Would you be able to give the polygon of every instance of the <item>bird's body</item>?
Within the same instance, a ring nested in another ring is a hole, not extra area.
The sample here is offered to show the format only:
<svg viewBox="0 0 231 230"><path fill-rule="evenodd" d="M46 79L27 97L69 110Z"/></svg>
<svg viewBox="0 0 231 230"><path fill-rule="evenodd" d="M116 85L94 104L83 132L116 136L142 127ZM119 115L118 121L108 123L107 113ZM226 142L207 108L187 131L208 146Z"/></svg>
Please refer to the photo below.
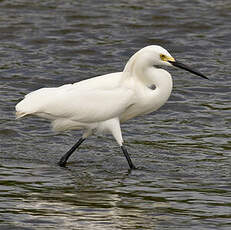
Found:
<svg viewBox="0 0 231 230"><path fill-rule="evenodd" d="M120 128L120 123L140 115L152 112L160 108L168 99L172 90L172 79L170 74L164 70L154 66L164 64L171 67L171 62L175 61L167 51L161 47L157 46L148 46L135 53L130 59L126 65L123 72L112 73L81 81L73 84L69 84L53 88L43 88L30 93L20 102L16 106L16 116L19 118L28 115L34 115L48 119L52 121L52 126L55 131L62 131L74 129L78 130L80 129L84 131L82 138L83 140L93 133L101 133L108 132L112 134L120 146L124 146ZM167 57L167 61L163 60Z"/></svg>
<svg viewBox="0 0 231 230"><path fill-rule="evenodd" d="M132 59L130 60L125 68L124 72L113 73L100 76L85 80L72 84L67 84L59 87L49 88L43 88L30 93L16 107L18 118L30 114L39 116L51 120L54 131L63 131L73 129L83 129L87 133L107 131L112 132L104 127L109 119L112 126L113 120L123 122L139 115L149 113L156 110L167 101L172 89L172 82L171 75L165 70L156 68L144 69L147 72L138 71L138 74L131 68L135 65L131 65ZM162 75L162 78L158 78L159 71ZM150 88L153 84L156 88L154 90ZM133 76L129 76L132 71ZM154 78L155 74L158 77ZM119 142L120 146L123 143ZM162 85L160 81L164 82Z"/></svg>

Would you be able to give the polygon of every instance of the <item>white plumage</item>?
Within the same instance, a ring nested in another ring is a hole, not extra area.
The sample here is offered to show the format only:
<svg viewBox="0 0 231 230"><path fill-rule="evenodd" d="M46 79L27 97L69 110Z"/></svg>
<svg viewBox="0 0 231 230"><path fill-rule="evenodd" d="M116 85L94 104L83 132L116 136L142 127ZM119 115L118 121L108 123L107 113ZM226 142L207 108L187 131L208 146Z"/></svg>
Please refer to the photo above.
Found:
<svg viewBox="0 0 231 230"><path fill-rule="evenodd" d="M151 45L143 48L132 56L126 65L123 72L113 73L81 81L73 84L69 84L53 88L43 88L27 94L23 100L16 105L16 114L17 118L23 117L27 115L34 115L51 120L54 131L61 131L75 129L79 129L83 130L82 140L86 138L94 132L100 133L105 132L111 133L122 148L123 142L120 127L120 122L124 122L136 116L152 112L156 110L164 104L170 96L172 89L172 79L170 74L165 70L155 67L160 65L172 66L175 60L163 47ZM135 166L131 163L130 167L133 168Z"/></svg>

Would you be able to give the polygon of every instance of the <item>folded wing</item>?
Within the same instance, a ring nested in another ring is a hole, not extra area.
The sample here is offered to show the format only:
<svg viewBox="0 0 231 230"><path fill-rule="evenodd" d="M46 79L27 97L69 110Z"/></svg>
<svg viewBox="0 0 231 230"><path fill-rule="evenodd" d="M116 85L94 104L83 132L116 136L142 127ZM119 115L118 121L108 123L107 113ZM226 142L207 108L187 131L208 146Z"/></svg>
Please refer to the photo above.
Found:
<svg viewBox="0 0 231 230"><path fill-rule="evenodd" d="M126 109L134 103L134 98L133 91L126 88L118 87L109 90L105 89L86 89L72 85L66 85L56 88L43 88L39 90L33 92L29 94L20 102L16 106L16 113L18 117L20 117L31 114L49 119L54 120L62 118L80 122L87 123L102 121L110 119L118 116L123 113Z"/></svg>

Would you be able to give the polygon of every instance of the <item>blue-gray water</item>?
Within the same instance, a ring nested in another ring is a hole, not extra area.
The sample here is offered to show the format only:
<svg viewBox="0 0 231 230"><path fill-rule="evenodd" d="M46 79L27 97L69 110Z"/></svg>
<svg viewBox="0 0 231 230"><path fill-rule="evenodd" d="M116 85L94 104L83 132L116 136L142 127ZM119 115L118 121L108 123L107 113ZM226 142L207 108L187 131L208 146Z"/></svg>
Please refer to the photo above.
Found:
<svg viewBox="0 0 231 230"><path fill-rule="evenodd" d="M0 230L75 229L105 230L134 229L208 229L231 230L231 132L230 128L231 114L231 74L230 63L231 57L230 34L231 0L208 1L204 0L153 1L149 0L125 1L76 1L72 0L58 1L0 0L0 166ZM74 143L80 137L80 133L74 131L61 134L52 133L47 122L38 118L31 118L15 121L14 106L27 93L41 87L56 86L111 72L121 71L129 57L140 48L151 44L157 44L163 46L177 59L192 66L209 77L208 81L179 69L169 69L174 79L174 90L168 102L158 111L152 114L136 118L122 125L123 135L129 152L138 170L129 172L126 160L112 137L90 137L70 160L67 168L57 167L58 160Z"/></svg>

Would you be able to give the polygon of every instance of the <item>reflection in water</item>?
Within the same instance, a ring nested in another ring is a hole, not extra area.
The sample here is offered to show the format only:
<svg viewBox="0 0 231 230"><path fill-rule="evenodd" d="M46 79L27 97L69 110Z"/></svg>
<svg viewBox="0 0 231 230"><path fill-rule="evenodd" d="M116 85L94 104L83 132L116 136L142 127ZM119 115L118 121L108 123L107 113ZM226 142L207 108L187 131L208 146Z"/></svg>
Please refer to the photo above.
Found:
<svg viewBox="0 0 231 230"><path fill-rule="evenodd" d="M230 77L230 1L180 1L179 4L171 1L120 1L112 2L98 1L96 5L89 1L0 1L0 26L0 115L0 229L116 229L231 229L230 175ZM169 70L174 77L174 90L169 102L160 110L152 115L140 117L122 125L125 141L135 165L139 166L138 170L127 172L127 163L111 137L93 137L85 142L71 159L67 169L59 168L56 164L60 158L78 138L80 134L76 132L57 134L51 133L48 122L35 118L30 118L23 121L15 121L14 106L26 93L44 86L56 86L74 82L91 77L120 70L129 57L140 48L152 44L157 44L166 48L179 60L194 67L207 75L211 80L206 82L181 70Z"/></svg>
<svg viewBox="0 0 231 230"><path fill-rule="evenodd" d="M222 218L223 221L229 217L229 208L223 208L224 204L230 205L227 187L222 187L225 183L230 185L230 182L224 180L217 184L217 188L213 188L213 182L209 174L203 180L203 172L199 181L200 172L196 175L185 175L175 170L171 172L171 165L167 174L165 168L159 168L160 173L156 172L152 172L148 169L136 170L130 173L125 170L116 173L115 169L108 172L103 168L90 168L82 170L76 165L71 166L67 169L58 169L54 166L51 167L43 164L33 164L24 162L22 167L16 164L4 168L2 173L7 180L1 180L1 185L4 185L5 190L2 194L1 203L5 202L2 208L2 216L6 223L10 223L16 226L40 227L61 226L65 229L78 227L85 229L87 225L90 229L129 228L131 229L138 228L148 229L160 226L181 226L182 221L188 224L193 216L196 225L204 224L209 226L210 218ZM14 191L10 190L14 187ZM215 214L213 210L217 210Z"/></svg>

